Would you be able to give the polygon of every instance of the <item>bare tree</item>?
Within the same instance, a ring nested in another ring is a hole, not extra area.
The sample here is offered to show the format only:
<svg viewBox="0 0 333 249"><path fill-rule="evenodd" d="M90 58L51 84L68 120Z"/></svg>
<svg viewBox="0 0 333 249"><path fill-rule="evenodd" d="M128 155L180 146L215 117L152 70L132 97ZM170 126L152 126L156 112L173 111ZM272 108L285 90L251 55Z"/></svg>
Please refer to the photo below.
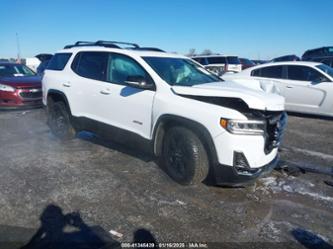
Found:
<svg viewBox="0 0 333 249"><path fill-rule="evenodd" d="M196 55L194 54L196 54L196 50L197 49L191 48L187 54L185 55L189 57Z"/></svg>
<svg viewBox="0 0 333 249"><path fill-rule="evenodd" d="M206 50L202 50L204 51L200 54L203 55L210 55L214 53L209 49L204 49Z"/></svg>

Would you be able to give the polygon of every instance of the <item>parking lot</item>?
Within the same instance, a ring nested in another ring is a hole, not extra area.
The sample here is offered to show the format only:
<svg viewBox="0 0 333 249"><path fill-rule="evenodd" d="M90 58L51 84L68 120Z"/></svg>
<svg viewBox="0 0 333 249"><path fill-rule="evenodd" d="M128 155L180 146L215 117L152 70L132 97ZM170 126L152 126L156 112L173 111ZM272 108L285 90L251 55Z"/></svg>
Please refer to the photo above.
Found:
<svg viewBox="0 0 333 249"><path fill-rule="evenodd" d="M248 242L265 245L269 248L330 248L333 243L333 187L324 181L332 181L333 151L333 131L332 120L290 115L287 130L281 152L281 167L294 166L283 171L275 171L270 175L258 181L255 185L244 188L225 188L203 184L198 186L184 187L176 184L159 168L152 157L137 150L129 150L125 147L105 141L87 133L81 133L78 138L67 143L60 142L51 134L47 125L44 110L37 110L4 112L0 112L0 171L0 242L7 242L0 248L16 248L29 242L42 244L42 237L50 233L75 241L113 248L117 243L139 241L144 237L159 242L215 242L216 248L222 248L221 243L225 246L246 248L255 245ZM79 211L81 218L71 213ZM308 170L321 172L311 174ZM297 167L306 169L300 172Z"/></svg>

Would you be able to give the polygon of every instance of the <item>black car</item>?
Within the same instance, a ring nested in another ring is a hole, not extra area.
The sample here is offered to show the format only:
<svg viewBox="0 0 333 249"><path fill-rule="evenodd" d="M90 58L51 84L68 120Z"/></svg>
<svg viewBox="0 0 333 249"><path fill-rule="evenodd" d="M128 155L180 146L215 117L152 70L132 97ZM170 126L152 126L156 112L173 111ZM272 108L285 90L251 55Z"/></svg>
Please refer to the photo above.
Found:
<svg viewBox="0 0 333 249"><path fill-rule="evenodd" d="M301 60L298 56L294 55L284 55L286 56L282 56L272 59L271 62L277 62L292 61L299 61Z"/></svg>
<svg viewBox="0 0 333 249"><path fill-rule="evenodd" d="M269 62L266 60L250 60L256 64L254 65L258 65L263 64Z"/></svg>
<svg viewBox="0 0 333 249"><path fill-rule="evenodd" d="M37 68L37 73L38 75L42 75L48 64L53 55L51 54L39 54L34 57L38 58L41 62Z"/></svg>
<svg viewBox="0 0 333 249"><path fill-rule="evenodd" d="M302 56L302 60L305 61L311 61L320 62L325 64L331 67L333 67L333 47L319 47L321 48L311 49L306 51Z"/></svg>
<svg viewBox="0 0 333 249"><path fill-rule="evenodd" d="M239 58L240 61L242 66L242 70L255 66L256 64L252 61L246 58Z"/></svg>

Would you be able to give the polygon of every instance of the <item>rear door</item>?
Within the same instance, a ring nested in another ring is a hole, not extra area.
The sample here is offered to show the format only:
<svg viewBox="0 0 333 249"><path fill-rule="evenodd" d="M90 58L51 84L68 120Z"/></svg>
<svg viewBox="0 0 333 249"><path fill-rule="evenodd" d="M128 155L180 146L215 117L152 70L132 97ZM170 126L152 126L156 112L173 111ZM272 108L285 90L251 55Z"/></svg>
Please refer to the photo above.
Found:
<svg viewBox="0 0 333 249"><path fill-rule="evenodd" d="M238 72L240 72L242 70L242 66L240 61L238 57L236 56L228 56L227 58L226 56L227 64L227 71Z"/></svg>
<svg viewBox="0 0 333 249"><path fill-rule="evenodd" d="M276 65L278 66L271 66L263 67L251 71L251 76L257 79L263 84L269 84L273 83L279 90L282 96L285 96L286 86L285 71L286 71L285 67L281 65Z"/></svg>
<svg viewBox="0 0 333 249"><path fill-rule="evenodd" d="M72 63L71 68L76 74L71 74L71 78L68 78L72 95L70 98L72 103L72 109L75 116L82 117L101 122L108 123L108 122L104 117L104 112L106 108L103 97L102 92L106 87L106 77L107 71L108 53L96 51L84 51L77 54Z"/></svg>
<svg viewBox="0 0 333 249"><path fill-rule="evenodd" d="M77 116L82 116L90 119L110 126L110 128L117 128L133 132L146 138L150 138L152 107L155 94L155 90L144 90L128 86L125 82L128 76L142 76L148 81L153 81L146 71L133 59L127 56L121 54L105 52L80 52L73 61L72 68L76 75L71 79L73 88L75 91L76 104Z"/></svg>
<svg viewBox="0 0 333 249"><path fill-rule="evenodd" d="M325 99L327 92L325 85L325 76L318 71L313 68L307 66L297 65L287 65L287 73L288 82L286 86L285 99L286 97L286 106L288 110L298 111L305 112L310 112L319 111L320 108Z"/></svg>

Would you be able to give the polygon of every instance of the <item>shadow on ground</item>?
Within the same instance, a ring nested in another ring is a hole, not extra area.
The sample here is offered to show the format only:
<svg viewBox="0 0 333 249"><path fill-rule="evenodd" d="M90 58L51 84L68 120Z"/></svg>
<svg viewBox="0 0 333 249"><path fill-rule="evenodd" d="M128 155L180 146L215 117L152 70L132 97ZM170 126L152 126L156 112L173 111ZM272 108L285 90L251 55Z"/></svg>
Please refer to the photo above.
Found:
<svg viewBox="0 0 333 249"><path fill-rule="evenodd" d="M329 244L321 238L318 236L308 231L298 228L296 229L295 229L291 232L294 238L307 249L333 249L333 246Z"/></svg>
<svg viewBox="0 0 333 249"><path fill-rule="evenodd" d="M27 243L15 241L14 237L19 236L22 240L21 232L25 233L25 238L28 233L31 237L31 229L4 226L8 230L3 232L8 234L7 238L11 241L1 241L0 248L5 249L12 249L16 248L27 249L104 249L116 249L121 248L121 243L113 238L110 233L106 231L100 226L88 226L81 217L79 212L64 214L61 208L52 204L45 208L40 217L40 222L41 224L39 228ZM133 237L133 243L153 243L157 245L156 240L149 230L141 228L134 232Z"/></svg>

